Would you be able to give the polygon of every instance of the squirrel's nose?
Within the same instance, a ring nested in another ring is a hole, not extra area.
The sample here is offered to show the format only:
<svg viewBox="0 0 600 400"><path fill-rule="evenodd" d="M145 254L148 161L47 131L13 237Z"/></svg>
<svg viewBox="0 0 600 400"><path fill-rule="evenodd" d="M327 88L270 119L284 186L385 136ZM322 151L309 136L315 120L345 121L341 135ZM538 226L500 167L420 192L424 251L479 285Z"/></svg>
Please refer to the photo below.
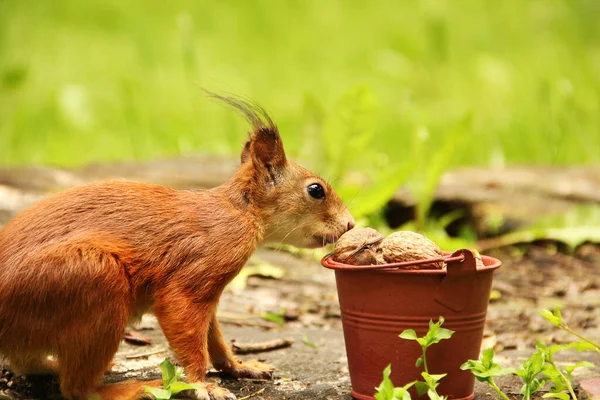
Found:
<svg viewBox="0 0 600 400"><path fill-rule="evenodd" d="M350 230L354 228L355 226L355 222L353 218L351 218L347 225L347 230Z"/></svg>

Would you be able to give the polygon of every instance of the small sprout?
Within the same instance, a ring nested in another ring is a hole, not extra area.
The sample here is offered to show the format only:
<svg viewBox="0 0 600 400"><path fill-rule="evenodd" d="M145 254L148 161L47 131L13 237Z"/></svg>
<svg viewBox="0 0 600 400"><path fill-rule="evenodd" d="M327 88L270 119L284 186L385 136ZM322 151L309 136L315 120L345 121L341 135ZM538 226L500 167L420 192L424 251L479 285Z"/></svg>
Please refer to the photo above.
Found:
<svg viewBox="0 0 600 400"><path fill-rule="evenodd" d="M561 314L560 308L558 305L553 312L549 310L545 309L538 313L555 326L563 330L566 325Z"/></svg>
<svg viewBox="0 0 600 400"><path fill-rule="evenodd" d="M438 323L429 322L429 331L422 337L418 337L414 330L408 329L402 332L399 336L404 339L416 341L422 347L422 355L417 359L416 364L417 367L423 366L424 370L422 373L423 381L417 381L411 382L402 387L394 387L389 377L391 370L391 364L383 371L383 380L381 384L377 389L375 396L376 400L410 400L411 397L408 389L414 386L419 396L426 394L432 400L446 400L447 397L439 395L436 390L440 380L447 374L429 374L426 357L426 351L429 346L438 343L442 340L451 338L455 332L441 327L444 321L444 317L440 317Z"/></svg>
<svg viewBox="0 0 600 400"><path fill-rule="evenodd" d="M537 340L536 348L545 355L546 364L543 372L552 384L550 392L543 397L562 398L567 398L577 399L572 384L572 373L575 369L583 367L588 368L595 368L594 364L584 361L565 367L562 372L554 362L553 357L558 351L573 349L579 351L594 350L593 346L586 342L573 342L568 344L547 346L543 343ZM570 393L563 393L567 391Z"/></svg>
<svg viewBox="0 0 600 400"><path fill-rule="evenodd" d="M521 378L524 383L521 392L526 400L531 399L532 394L544 388L547 383L552 384L548 392L542 397L566 400L570 399L577 400L572 383L572 372L578 368L595 368L594 364L586 361L582 361L565 367L561 370L554 361L553 357L559 351L571 349L578 351L600 351L600 346L569 328L561 314L560 307L556 307L554 311L546 310L541 311L540 315L558 328L574 335L583 341L564 344L546 345L540 341L536 341L536 351L529 359L525 360L522 366L514 372L510 369L504 369L493 362L494 353L492 349L485 350L480 361L469 360L460 367L464 370L470 370L478 380L489 384L504 400L508 399L506 395L499 390L492 377L513 373Z"/></svg>
<svg viewBox="0 0 600 400"><path fill-rule="evenodd" d="M271 312L267 312L262 315L262 318L265 320L276 323L282 327L285 323L285 309L283 308L277 313Z"/></svg>
<svg viewBox="0 0 600 400"><path fill-rule="evenodd" d="M506 375L513 373L515 369L509 368L503 368L498 364L493 362L494 352L493 348L489 348L484 351L479 361L473 360L469 360L461 366L461 370L470 370L479 382L486 382L503 400L508 400L508 397L499 388L494 381L494 377Z"/></svg>
<svg viewBox="0 0 600 400"><path fill-rule="evenodd" d="M425 372L429 373L426 361L426 349L433 344L439 343L442 340L451 338L454 333L455 332L441 327L444 321L444 317L440 317L438 323L433 323L430 319L429 325L429 329L424 337L417 337L415 330L409 329L404 331L398 336L407 340L413 340L418 342L422 349L422 356L417 359L416 364L417 367L423 365Z"/></svg>
<svg viewBox="0 0 600 400"><path fill-rule="evenodd" d="M600 344L594 342L575 331L570 328L566 323L562 317L560 309L560 306L557 306L554 311L552 311L545 309L539 313L543 317L555 326L562 330L568 332L577 337L592 346L590 349L600 353Z"/></svg>
<svg viewBox="0 0 600 400"><path fill-rule="evenodd" d="M302 339L302 340L305 345L314 349L318 349L317 348L316 344L315 344L309 340L309 339L305 334Z"/></svg>
<svg viewBox="0 0 600 400"><path fill-rule="evenodd" d="M165 360L159 365L162 373L163 388L159 388L147 386L145 388L145 392L150 393L158 400L169 400L175 395L186 390L196 390L202 387L198 384L191 384L184 382L178 381L183 372L181 368L177 368L171 363L169 359L165 358Z"/></svg>
<svg viewBox="0 0 600 400"><path fill-rule="evenodd" d="M416 389L419 396L427 394L430 400L446 400L448 396L440 396L436 390L439 385L440 380L448 374L430 374L426 372L422 372L422 376L424 379L424 381L417 381L415 384Z"/></svg>
<svg viewBox="0 0 600 400"><path fill-rule="evenodd" d="M524 361L520 369L516 370L515 374L522 378L524 384L521 390L521 392L526 400L530 400L533 393L540 391L550 379L548 376L540 376L545 370L544 365L546 360L544 352L538 349L531 357Z"/></svg>
<svg viewBox="0 0 600 400"><path fill-rule="evenodd" d="M411 395L407 390L416 384L416 382L411 382L402 387L394 387L394 386L390 378L391 370L391 363L383 370L383 380L378 388L376 388L377 391L374 397L377 400L412 400Z"/></svg>

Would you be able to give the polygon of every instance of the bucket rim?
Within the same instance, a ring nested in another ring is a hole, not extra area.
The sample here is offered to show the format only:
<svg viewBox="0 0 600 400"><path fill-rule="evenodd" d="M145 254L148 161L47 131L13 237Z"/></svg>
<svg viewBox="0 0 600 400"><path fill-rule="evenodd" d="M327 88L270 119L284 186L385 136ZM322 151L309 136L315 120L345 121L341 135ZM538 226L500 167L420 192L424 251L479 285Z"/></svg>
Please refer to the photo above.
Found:
<svg viewBox="0 0 600 400"><path fill-rule="evenodd" d="M399 263L395 263L372 265L352 265L339 262L333 259L333 253L328 254L321 259L322 266L326 268L338 271L365 271L385 273L400 274L435 275L447 275L447 268L441 269L406 269L402 267L419 265L442 261L446 263L453 262L462 262L465 256L461 254L453 256L451 252L443 252L443 257L412 261ZM477 272L493 271L501 266L501 261L491 256L480 255L484 266L477 268Z"/></svg>

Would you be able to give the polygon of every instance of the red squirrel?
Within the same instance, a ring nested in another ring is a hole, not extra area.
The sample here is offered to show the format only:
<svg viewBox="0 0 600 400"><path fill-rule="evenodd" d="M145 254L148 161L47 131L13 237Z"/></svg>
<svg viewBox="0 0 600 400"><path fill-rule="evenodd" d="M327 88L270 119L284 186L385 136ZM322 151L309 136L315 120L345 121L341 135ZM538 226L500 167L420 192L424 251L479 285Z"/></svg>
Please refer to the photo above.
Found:
<svg viewBox="0 0 600 400"><path fill-rule="evenodd" d="M230 400L236 397L225 389L204 381L209 362L218 370L238 378L270 378L273 368L255 361L243 362L236 360L223 337L216 316L217 303L224 288L237 274L257 247L264 242L285 243L312 249L333 242L354 226L354 219L335 191L321 178L287 159L278 129L262 107L250 101L208 93L244 113L252 128L241 155L241 165L226 183L208 190L176 190L152 184L118 180L101 181L72 188L46 198L18 215L0 231L0 353L14 370L22 374L58 373L62 395L68 399L134 399L143 387L140 383L101 385L103 373L110 365L128 324L149 312L154 313L172 349L183 366L188 380L201 385L192 397L203 400Z"/></svg>

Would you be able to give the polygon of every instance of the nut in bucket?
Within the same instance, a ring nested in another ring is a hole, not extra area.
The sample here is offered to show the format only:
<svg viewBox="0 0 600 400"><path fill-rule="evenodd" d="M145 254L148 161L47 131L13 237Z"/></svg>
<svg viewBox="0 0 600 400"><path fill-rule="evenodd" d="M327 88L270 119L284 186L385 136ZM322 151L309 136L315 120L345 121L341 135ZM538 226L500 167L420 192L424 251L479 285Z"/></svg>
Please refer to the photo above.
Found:
<svg viewBox="0 0 600 400"><path fill-rule="evenodd" d="M414 232L406 231L395 232L384 238L377 230L370 228L358 228L349 231L342 236L337 243L334 253L334 259L339 262L354 265L376 265L407 262L430 259L439 259L444 255L439 247L433 242L424 236ZM442 260L429 263L402 267L406 269L443 269L446 265Z"/></svg>

